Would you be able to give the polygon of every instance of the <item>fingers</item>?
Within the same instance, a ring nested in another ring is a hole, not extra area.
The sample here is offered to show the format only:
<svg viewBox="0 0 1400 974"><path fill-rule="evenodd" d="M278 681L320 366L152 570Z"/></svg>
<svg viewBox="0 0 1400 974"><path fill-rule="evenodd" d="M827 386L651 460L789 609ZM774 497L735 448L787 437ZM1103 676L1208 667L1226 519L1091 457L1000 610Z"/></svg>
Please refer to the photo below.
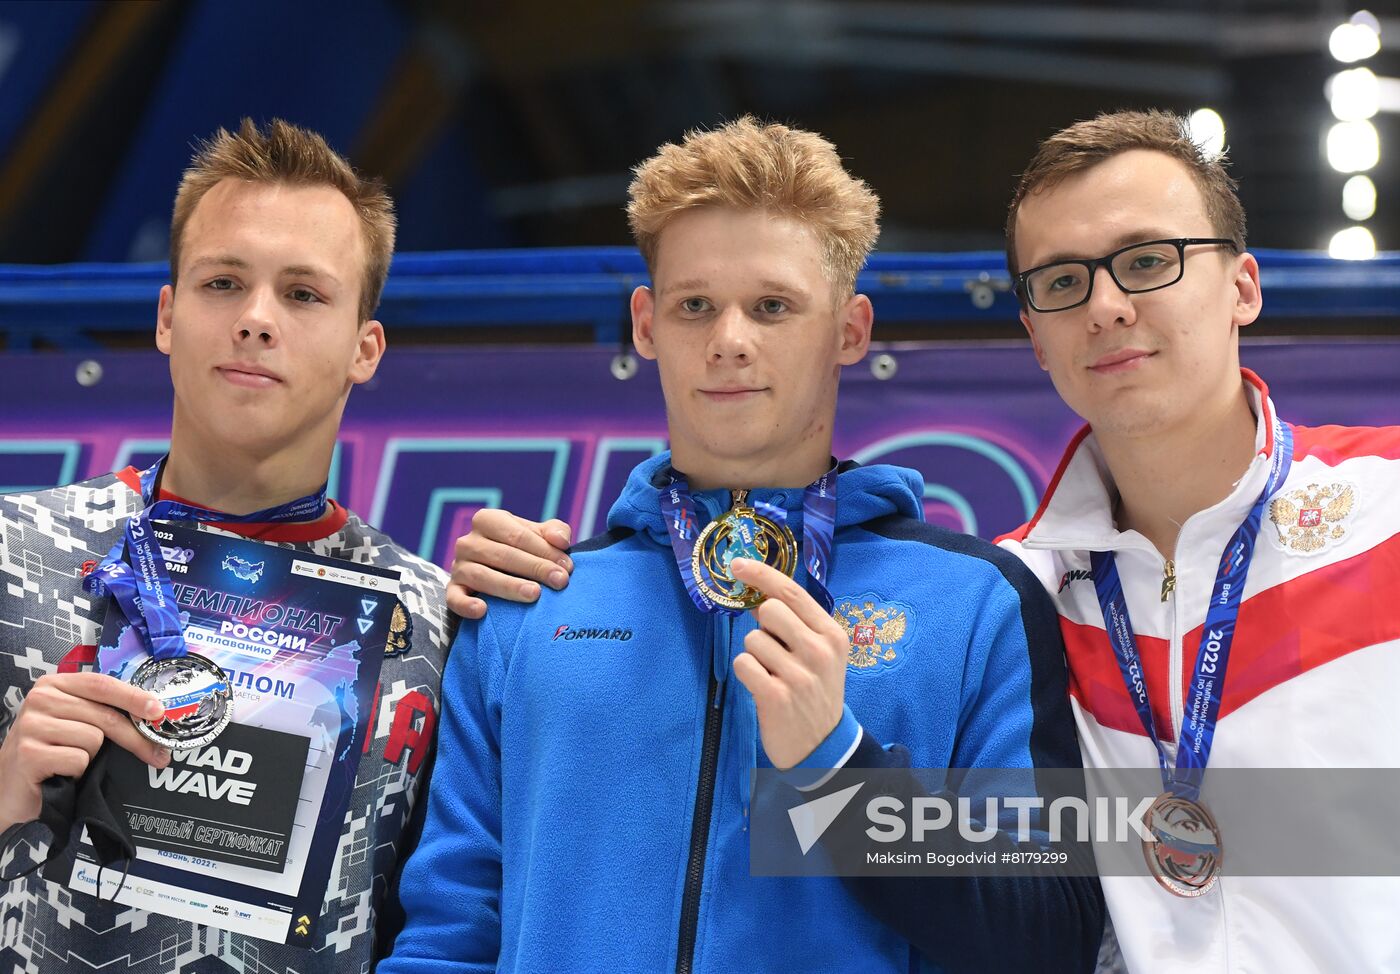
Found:
<svg viewBox="0 0 1400 974"><path fill-rule="evenodd" d="M794 580L770 566L756 560L745 558L736 558L732 563L731 569L735 578L765 595L786 605L806 627L817 633L829 634L833 628L839 629L835 622L807 591Z"/></svg>
<svg viewBox="0 0 1400 974"><path fill-rule="evenodd" d="M492 569L476 562L455 562L451 577L452 585L460 587L470 594L487 595L516 602L531 603L539 599L540 587L538 583Z"/></svg>
<svg viewBox="0 0 1400 974"><path fill-rule="evenodd" d="M780 643L786 651L799 657L809 664L816 661L813 646L816 635L796 614L786 603L771 598L766 600L752 611L761 631L768 633Z"/></svg>
<svg viewBox="0 0 1400 974"><path fill-rule="evenodd" d="M55 746L47 749L42 759L42 766L48 768L50 776L62 776L80 778L85 772L95 752L90 753L84 749L73 747Z"/></svg>
<svg viewBox="0 0 1400 974"><path fill-rule="evenodd" d="M69 698L76 706L71 705L63 711L70 723L83 723L99 731L101 736L111 741L146 763L156 767L162 767L170 761L168 750L151 741L139 732L126 712L77 698ZM71 738L54 736L49 739L55 743L67 743ZM98 740L90 752L94 756L102 741Z"/></svg>
<svg viewBox="0 0 1400 974"><path fill-rule="evenodd" d="M31 715L31 721L26 725L19 746L24 767L47 770L47 761L43 755L55 748L70 748L81 752L89 759L95 756L106 738L104 731L94 724L83 720L67 719L45 714ZM107 708L111 714L117 713Z"/></svg>
<svg viewBox="0 0 1400 974"><path fill-rule="evenodd" d="M102 740L99 733L97 747L80 746L75 743L56 743L27 737L16 746L19 771L26 781L35 785L53 775L81 777L100 746Z"/></svg>
<svg viewBox="0 0 1400 974"><path fill-rule="evenodd" d="M130 719L131 714L150 720L159 717L164 709L155 695L112 677L97 673L76 673L45 677L61 688L62 694L43 699L45 715L60 721L90 726L141 760L156 767L164 766L169 760L169 751L140 734ZM47 736L50 743L64 745L77 741L61 733L52 733ZM27 703L40 688L41 679L30 693ZM95 755L99 741L89 752Z"/></svg>
<svg viewBox="0 0 1400 974"><path fill-rule="evenodd" d="M786 645L760 628L749 633L744 638L744 645L746 653L751 656L772 676L785 682L800 682L807 672Z"/></svg>
<svg viewBox="0 0 1400 974"><path fill-rule="evenodd" d="M156 696L104 674L78 673L41 676L27 695L5 744L13 747L20 775L34 784L55 773L81 773L106 739L114 742L147 763L159 767L169 763L169 752L139 734L129 716L130 709L151 719L164 712ZM87 757L74 772L70 751L82 752Z"/></svg>
<svg viewBox="0 0 1400 974"><path fill-rule="evenodd" d="M552 519L541 524L543 537L558 549L567 549L572 542L572 531L568 524L558 519Z"/></svg>
<svg viewBox="0 0 1400 974"><path fill-rule="evenodd" d="M137 716L153 719L161 715L163 707L155 694L105 674L84 672L65 674L51 674L40 678L26 697L26 706L34 706L36 700L42 705L52 705L65 708L70 706L64 697L71 697L112 708Z"/></svg>
<svg viewBox="0 0 1400 974"><path fill-rule="evenodd" d="M166 748L151 741L140 734L132 723L128 720L124 729L116 733L109 734L108 738L140 760L156 768L163 767L171 761L171 752Z"/></svg>
<svg viewBox="0 0 1400 974"><path fill-rule="evenodd" d="M498 509L481 509L473 517L473 531L458 542L477 537L482 540L522 551L537 558L550 562L567 571L572 571L572 562L564 551L569 533L568 527L562 521L554 520L540 524ZM482 561L494 568L505 568L486 557L477 557L472 560ZM556 546L547 535L564 540L565 544ZM477 553L469 546L469 553Z"/></svg>
<svg viewBox="0 0 1400 974"><path fill-rule="evenodd" d="M453 581L446 587L445 600L449 610L466 619L480 619L486 614L486 603L482 600L473 596L469 588Z"/></svg>
<svg viewBox="0 0 1400 974"><path fill-rule="evenodd" d="M486 610L485 601L475 596L483 594L524 603L537 601L542 583L558 590L566 586L574 562L563 550L569 543L571 532L565 523L556 519L539 524L498 509L483 509L474 514L472 532L456 540L451 580L445 596L449 608L466 618L481 618Z"/></svg>
<svg viewBox="0 0 1400 974"><path fill-rule="evenodd" d="M542 557L519 548L482 538L472 544L470 558L454 561L454 569L475 565L499 576L513 578L518 584L520 580L531 580L540 584L547 584L556 589L561 589L567 584L568 573L556 558L567 558L532 534L537 542L556 554L552 557ZM489 594L497 594L487 589L477 588Z"/></svg>
<svg viewBox="0 0 1400 974"><path fill-rule="evenodd" d="M737 654L732 664L732 672L749 691L753 695L756 705L762 710L765 702L772 697L778 681L757 659L748 652Z"/></svg>

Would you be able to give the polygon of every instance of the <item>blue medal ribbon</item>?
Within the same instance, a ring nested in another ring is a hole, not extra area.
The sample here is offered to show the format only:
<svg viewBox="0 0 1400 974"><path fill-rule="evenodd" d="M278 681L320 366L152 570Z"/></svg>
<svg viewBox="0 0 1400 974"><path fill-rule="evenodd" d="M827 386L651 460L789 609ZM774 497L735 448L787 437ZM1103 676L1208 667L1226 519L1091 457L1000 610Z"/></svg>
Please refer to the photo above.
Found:
<svg viewBox="0 0 1400 974"><path fill-rule="evenodd" d="M825 583L829 572L835 526L837 473L834 467L804 490L802 554L809 582L808 588L827 613L832 611L835 603ZM680 574L690 598L702 612L737 615L745 610L718 606L700 590L692 571L692 555L700 530L695 504L684 477L672 470L667 485L658 489L659 499ZM787 520L787 511L775 505L759 502L751 505L756 513L783 526ZM756 531L756 525L748 525L750 532ZM760 560L755 552L746 556Z"/></svg>
<svg viewBox="0 0 1400 974"><path fill-rule="evenodd" d="M1147 734L1156 748L1165 787L1174 795L1193 801L1198 800L1213 741L1222 697L1222 690L1249 568L1267 503L1285 482L1292 462L1293 444L1291 429L1274 417L1274 448L1268 478L1260 495L1226 547L1217 574L1193 670L1174 768L1168 769L1166 753L1155 728L1140 657L1113 551L1090 553L1093 578L1108 637L1135 708Z"/></svg>
<svg viewBox="0 0 1400 974"><path fill-rule="evenodd" d="M284 504L243 515L231 515L187 503L156 499L156 484L167 457L163 457L155 464L139 474L143 509L128 520L122 537L84 581L84 589L95 597L112 596L153 657L161 660L185 655L187 651L172 584L153 527L152 520L193 521L229 523L259 523L309 521L322 516L326 507L327 484L317 492Z"/></svg>

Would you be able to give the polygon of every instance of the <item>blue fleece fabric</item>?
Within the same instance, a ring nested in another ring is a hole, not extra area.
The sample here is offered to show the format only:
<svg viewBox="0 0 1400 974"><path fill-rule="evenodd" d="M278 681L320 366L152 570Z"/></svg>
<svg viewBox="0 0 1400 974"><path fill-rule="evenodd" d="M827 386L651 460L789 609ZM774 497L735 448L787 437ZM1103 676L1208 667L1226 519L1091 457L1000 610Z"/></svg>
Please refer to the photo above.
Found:
<svg viewBox="0 0 1400 974"><path fill-rule="evenodd" d="M577 547L571 584L529 606L493 600L483 621L463 623L446 668L436 763L422 843L405 867L401 889L408 922L380 974L450 971L675 971L711 676L717 678L723 722L693 951L694 971L786 970L820 972L939 970L943 937L953 957L970 950L968 924L931 915L925 958L891 927L873 917L839 879L751 877L746 826L749 769L765 765L752 697L729 669L753 618L704 615L691 603L678 574L656 494L669 454L639 465L609 516L609 535ZM879 465L841 469L830 589L838 606L892 608L905 614L906 632L875 665L847 668L847 717L815 754L829 765L851 748L859 725L867 740L902 745L913 767L1078 766L1060 662L1060 682L1033 688L1032 644L1047 637L1058 654L1057 634L1027 636L1021 595L983 543L920 524L922 483L913 471ZM979 898L994 939L1000 911L1031 911L1034 924L1078 926L1074 903L1011 883L971 892L940 877L936 897ZM802 490L754 490L750 499L782 505L800 539ZM729 506L728 492L696 493L698 517L707 522ZM1048 693L1062 727L1047 735L1033 698ZM891 537L891 525L921 538ZM1060 969L1055 957L1040 956L1047 969Z"/></svg>

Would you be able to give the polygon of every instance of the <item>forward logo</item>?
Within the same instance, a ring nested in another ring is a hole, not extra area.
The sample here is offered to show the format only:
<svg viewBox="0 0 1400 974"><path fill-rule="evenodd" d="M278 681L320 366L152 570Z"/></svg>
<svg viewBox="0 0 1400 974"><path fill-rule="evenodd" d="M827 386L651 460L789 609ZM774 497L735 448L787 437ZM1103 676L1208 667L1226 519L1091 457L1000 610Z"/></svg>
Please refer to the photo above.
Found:
<svg viewBox="0 0 1400 974"><path fill-rule="evenodd" d="M567 624L560 624L556 630L551 641L566 640L602 640L629 641L633 636L633 631L629 628L602 628L588 627L574 628Z"/></svg>

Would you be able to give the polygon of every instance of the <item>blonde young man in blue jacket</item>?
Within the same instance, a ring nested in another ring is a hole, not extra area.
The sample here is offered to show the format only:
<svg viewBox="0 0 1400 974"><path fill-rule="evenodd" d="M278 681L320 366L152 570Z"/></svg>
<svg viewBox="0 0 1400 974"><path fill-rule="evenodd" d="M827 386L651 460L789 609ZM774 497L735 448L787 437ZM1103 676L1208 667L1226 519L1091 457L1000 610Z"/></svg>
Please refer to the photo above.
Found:
<svg viewBox="0 0 1400 974"><path fill-rule="evenodd" d="M919 475L901 468L834 463L830 454L839 371L866 355L874 313L853 283L877 236L878 201L818 135L744 119L668 146L638 168L627 211L654 282L631 297L634 346L659 365L672 450L637 466L608 517L608 533L573 549L574 580L531 605L497 602L479 623L464 623L445 674L443 719L425 832L401 883L407 924L381 974L427 971L1082 970L1092 966L1102 929L1102 900L1094 878L970 878L844 885L837 877L774 878L749 875L749 775L753 767L1078 767L1057 624L1045 593L1014 557L986 543L923 524ZM703 584L688 556L699 531L724 515L785 525L797 550L794 579L742 557L729 565L730 585ZM856 894L905 898L927 919L916 947L866 911ZM707 611L746 586L770 596L754 612ZM873 613L901 621L871 643ZM833 610L865 635L855 639L832 618Z"/></svg>

